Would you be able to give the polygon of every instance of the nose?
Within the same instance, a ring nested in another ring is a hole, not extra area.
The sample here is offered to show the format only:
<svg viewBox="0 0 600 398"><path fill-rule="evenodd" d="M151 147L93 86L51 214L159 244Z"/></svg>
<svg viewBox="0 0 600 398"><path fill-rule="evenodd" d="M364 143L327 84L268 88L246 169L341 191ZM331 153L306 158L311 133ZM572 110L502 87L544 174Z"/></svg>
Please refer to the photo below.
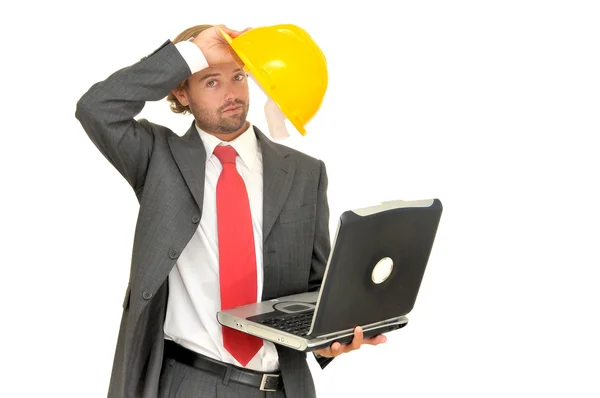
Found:
<svg viewBox="0 0 600 398"><path fill-rule="evenodd" d="M228 102L235 100L237 97L237 95L234 84L232 84L231 82L227 84L225 88L225 101Z"/></svg>

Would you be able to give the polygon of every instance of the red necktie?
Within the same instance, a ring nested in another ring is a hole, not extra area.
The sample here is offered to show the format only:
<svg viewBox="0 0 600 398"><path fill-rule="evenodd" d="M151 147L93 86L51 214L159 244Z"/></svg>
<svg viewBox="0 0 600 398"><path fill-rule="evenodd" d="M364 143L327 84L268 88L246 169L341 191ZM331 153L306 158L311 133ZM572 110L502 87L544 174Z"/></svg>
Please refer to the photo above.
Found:
<svg viewBox="0 0 600 398"><path fill-rule="evenodd" d="M255 303L257 299L257 284L255 251L253 229L248 196L244 182L236 167L236 159L237 153L232 146L216 146L214 153L221 163L223 168L218 180L216 189L220 284L221 308L226 309L250 303ZM223 337L223 345L242 366L246 366L263 344L263 340L227 327L222 327Z"/></svg>

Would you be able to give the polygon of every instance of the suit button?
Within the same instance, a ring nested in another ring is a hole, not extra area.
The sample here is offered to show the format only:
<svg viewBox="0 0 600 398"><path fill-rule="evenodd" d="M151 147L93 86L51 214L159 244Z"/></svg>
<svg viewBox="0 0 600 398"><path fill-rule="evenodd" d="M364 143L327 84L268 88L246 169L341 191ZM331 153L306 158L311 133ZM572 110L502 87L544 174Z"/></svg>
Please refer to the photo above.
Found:
<svg viewBox="0 0 600 398"><path fill-rule="evenodd" d="M143 299L147 300L151 299L153 295L152 294L151 292L144 290L146 291L143 291L142 295Z"/></svg>
<svg viewBox="0 0 600 398"><path fill-rule="evenodd" d="M178 254L179 254L177 250L173 249L172 248L169 252L169 256L171 259L175 259L178 258Z"/></svg>
<svg viewBox="0 0 600 398"><path fill-rule="evenodd" d="M200 217L196 215L195 214L192 218L192 222L195 224L196 224L200 221Z"/></svg>

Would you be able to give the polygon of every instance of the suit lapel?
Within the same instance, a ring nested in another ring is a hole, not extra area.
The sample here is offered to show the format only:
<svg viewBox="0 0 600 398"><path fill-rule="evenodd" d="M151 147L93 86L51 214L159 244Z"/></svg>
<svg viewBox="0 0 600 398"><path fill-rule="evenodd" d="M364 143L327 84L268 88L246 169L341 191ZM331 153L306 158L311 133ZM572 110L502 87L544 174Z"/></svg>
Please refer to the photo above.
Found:
<svg viewBox="0 0 600 398"><path fill-rule="evenodd" d="M191 127L183 137L169 136L168 142L175 160L192 194L200 209L202 211L205 179L206 153L204 145L199 135L195 129L194 122Z"/></svg>
<svg viewBox="0 0 600 398"><path fill-rule="evenodd" d="M294 177L295 171L294 163L286 159L289 153L283 147L275 146L258 128L254 127L262 152L263 166L263 242L265 242L289 194Z"/></svg>
<svg viewBox="0 0 600 398"><path fill-rule="evenodd" d="M289 154L284 147L276 146L256 127L254 128L262 153L263 169L263 241L266 240L289 194L295 174L294 164L286 159ZM190 190L200 209L202 209L204 192L206 157L206 151L203 143L193 124L183 137L170 136L168 141L175 160Z"/></svg>

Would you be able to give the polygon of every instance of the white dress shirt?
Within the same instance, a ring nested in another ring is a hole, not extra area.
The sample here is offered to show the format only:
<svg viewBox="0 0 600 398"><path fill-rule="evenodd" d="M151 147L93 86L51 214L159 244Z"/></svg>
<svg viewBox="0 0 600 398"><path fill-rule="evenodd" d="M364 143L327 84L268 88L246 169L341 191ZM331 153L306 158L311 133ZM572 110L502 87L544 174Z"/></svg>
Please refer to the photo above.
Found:
<svg viewBox="0 0 600 398"><path fill-rule="evenodd" d="M189 349L209 357L238 366L242 365L223 347L221 326L216 319L216 312L220 310L219 261L216 204L216 184L222 168L220 161L212 154L216 145L231 145L238 153L236 166L246 185L250 204L255 244L257 272L257 302L261 300L263 282L262 241L263 189L263 174L262 155L251 124L246 131L233 141L226 143L196 127L206 149L206 166L202 216L198 228L178 259L169 276L169 293L164 331L165 337ZM270 372L277 370L279 366L277 351L273 343L265 341L262 347L245 367L259 371ZM198 46L190 42L180 42L176 46L194 73L208 65Z"/></svg>

